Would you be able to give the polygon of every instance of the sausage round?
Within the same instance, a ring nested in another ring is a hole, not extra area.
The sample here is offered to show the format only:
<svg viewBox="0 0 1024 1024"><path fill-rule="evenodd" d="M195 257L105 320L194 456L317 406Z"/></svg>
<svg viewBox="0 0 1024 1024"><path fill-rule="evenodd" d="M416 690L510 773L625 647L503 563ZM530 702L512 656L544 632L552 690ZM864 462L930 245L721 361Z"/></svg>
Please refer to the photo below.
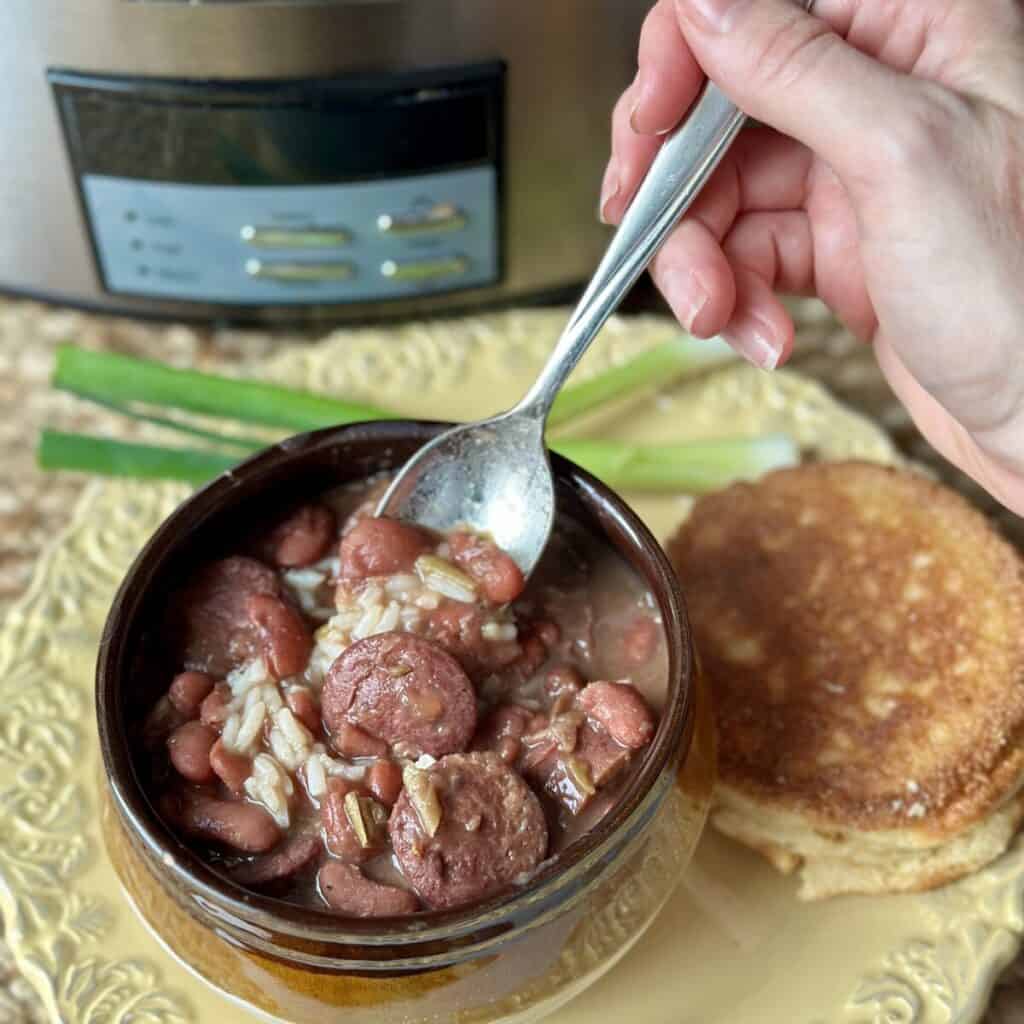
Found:
<svg viewBox="0 0 1024 1024"><path fill-rule="evenodd" d="M487 601L493 604L504 604L515 600L522 592L525 586L524 576L515 561L491 540L468 532L459 532L451 535L448 539L452 560L479 584L482 594Z"/></svg>
<svg viewBox="0 0 1024 1024"><path fill-rule="evenodd" d="M322 851L323 847L319 838L313 835L299 835L287 840L279 849L267 854L259 856L232 869L230 875L235 882L242 885L264 885L288 878L300 872L315 860Z"/></svg>
<svg viewBox="0 0 1024 1024"><path fill-rule="evenodd" d="M294 568L310 565L318 561L327 554L336 533L336 520L333 511L326 505L312 504L301 507L275 528L268 539L268 548L272 562L284 568Z"/></svg>
<svg viewBox="0 0 1024 1024"><path fill-rule="evenodd" d="M321 698L324 723L332 734L348 724L392 745L400 742L409 754L427 753L435 757L467 747L476 726L476 702L472 684L456 660L435 643L410 633L390 632L365 638L348 647L333 663L326 676Z"/></svg>
<svg viewBox="0 0 1024 1024"><path fill-rule="evenodd" d="M258 631L247 611L248 600L254 595L281 596L281 584L273 570L255 559L239 556L233 556L208 565L196 575L178 599L177 610L186 667L222 677L233 668L261 653Z"/></svg>
<svg viewBox="0 0 1024 1024"><path fill-rule="evenodd" d="M440 820L432 837L425 828L408 787L402 792L389 820L389 833L402 873L422 901L432 908L457 907L492 896L512 886L520 876L536 867L545 857L549 835L540 802L520 776L494 753L451 754L424 771L440 803Z"/></svg>
<svg viewBox="0 0 1024 1024"><path fill-rule="evenodd" d="M343 537L340 547L340 575L343 580L357 580L411 571L418 556L430 550L433 545L429 536L418 527L389 518L363 518Z"/></svg>
<svg viewBox="0 0 1024 1024"><path fill-rule="evenodd" d="M170 759L178 773L191 782L203 784L214 780L214 772L211 762L211 749L218 738L216 733L212 728L197 721L189 721L177 728L166 740Z"/></svg>
<svg viewBox="0 0 1024 1024"><path fill-rule="evenodd" d="M247 599L246 611L258 635L264 659L272 678L281 679L302 672L308 662L314 641L305 622L297 612L278 598L263 594L253 594Z"/></svg>
<svg viewBox="0 0 1024 1024"><path fill-rule="evenodd" d="M416 912L418 905L417 899L411 892L375 882L365 877L357 867L337 861L330 861L322 866L318 875L318 885L322 898L331 908L351 916L369 918L407 915Z"/></svg>

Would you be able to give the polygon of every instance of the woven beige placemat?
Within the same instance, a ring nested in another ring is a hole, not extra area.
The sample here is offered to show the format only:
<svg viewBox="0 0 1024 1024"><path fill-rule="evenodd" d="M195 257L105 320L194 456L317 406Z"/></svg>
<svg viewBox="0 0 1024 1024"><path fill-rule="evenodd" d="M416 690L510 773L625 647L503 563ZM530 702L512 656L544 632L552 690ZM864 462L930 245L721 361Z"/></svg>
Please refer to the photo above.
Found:
<svg viewBox="0 0 1024 1024"><path fill-rule="evenodd" d="M247 374L285 345L317 339L309 332L193 328L188 326L144 323L43 306L34 303L0 300L0 461L5 470L0 476L0 617L27 584L35 559L48 539L64 526L85 480L74 474L42 474L35 466L33 451L40 427L46 425L123 437L146 437L155 431L49 390L48 383L56 344L69 340L93 348L154 357L177 366L196 366L221 372ZM802 371L822 378L841 399L881 421L908 454L933 466L940 476L967 493L999 520L1005 531L1024 545L1024 521L999 509L962 476L950 470L919 437L877 370L869 349L856 343L819 305L804 303L800 309L803 326L795 360ZM0 1024L34 1024L45 1019L31 989L11 965L8 951L0 940ZM984 1024L1022 1024L1024 1020L1024 956L1007 973Z"/></svg>

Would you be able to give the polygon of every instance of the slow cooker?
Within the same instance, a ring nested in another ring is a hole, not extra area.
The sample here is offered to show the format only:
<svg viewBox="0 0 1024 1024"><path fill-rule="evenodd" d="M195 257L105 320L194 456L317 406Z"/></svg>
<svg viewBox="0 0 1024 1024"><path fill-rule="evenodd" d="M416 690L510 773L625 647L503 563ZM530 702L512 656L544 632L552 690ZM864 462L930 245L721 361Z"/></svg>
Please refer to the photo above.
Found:
<svg viewBox="0 0 1024 1024"><path fill-rule="evenodd" d="M633 72L640 26L650 0L336 0L329 2L74 0L5 0L0 7L0 152L0 289L115 312L183 318L250 321L366 319L428 313L563 294L586 278L607 241L595 215L600 176L608 151L610 108Z"/></svg>

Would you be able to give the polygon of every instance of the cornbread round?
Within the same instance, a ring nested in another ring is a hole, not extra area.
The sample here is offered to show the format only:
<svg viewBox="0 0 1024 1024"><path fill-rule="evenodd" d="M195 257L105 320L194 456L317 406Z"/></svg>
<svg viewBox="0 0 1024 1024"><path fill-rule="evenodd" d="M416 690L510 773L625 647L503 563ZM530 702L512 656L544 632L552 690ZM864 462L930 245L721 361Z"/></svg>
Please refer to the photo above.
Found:
<svg viewBox="0 0 1024 1024"><path fill-rule="evenodd" d="M998 809L999 842L983 844L987 861L1003 850L1024 811L1016 797L1024 772L1024 572L1019 554L961 496L915 473L859 462L806 465L769 474L755 484L739 484L700 499L670 544L669 553L683 583L701 664L713 689L720 744L719 827L762 852L784 871L812 859L864 864L958 840ZM968 854L906 862L896 882L884 869L845 888L831 879L829 891L874 891L926 887L978 866L979 842L973 841Z"/></svg>

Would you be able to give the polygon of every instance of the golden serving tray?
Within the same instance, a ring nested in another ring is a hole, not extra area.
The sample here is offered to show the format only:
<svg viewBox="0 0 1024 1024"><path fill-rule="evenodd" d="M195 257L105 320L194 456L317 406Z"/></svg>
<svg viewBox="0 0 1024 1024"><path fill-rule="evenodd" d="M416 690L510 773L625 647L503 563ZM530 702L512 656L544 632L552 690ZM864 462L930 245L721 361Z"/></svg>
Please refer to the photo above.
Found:
<svg viewBox="0 0 1024 1024"><path fill-rule="evenodd" d="M40 562L29 591L10 614L0 633L0 909L17 964L40 993L52 1019L67 1024L178 1024L259 1019L208 988L157 942L127 904L105 854L99 833L99 758L92 695L96 645L111 597L137 549L188 490L181 486L116 481L89 484L67 528ZM650 1024L936 1024L979 1020L998 972L1018 951L1024 926L1024 844L1020 841L998 862L971 878L929 894L879 898L845 898L811 906L796 902L794 885L733 843L709 830L680 889L642 940L606 977L551 1019L556 1024L614 1021ZM489 415L522 394L564 323L563 312L507 313L446 323L339 332L317 347L296 347L261 368L268 379L373 402L410 416L456 419ZM826 458L854 457L895 462L896 452L879 427L839 406L818 384L791 372L766 374L738 364L641 402L577 428L623 438L668 440L785 430ZM675 328L663 319L613 319L579 371L584 376L672 336ZM634 499L633 504L663 539L687 512L688 498L667 496Z"/></svg>

